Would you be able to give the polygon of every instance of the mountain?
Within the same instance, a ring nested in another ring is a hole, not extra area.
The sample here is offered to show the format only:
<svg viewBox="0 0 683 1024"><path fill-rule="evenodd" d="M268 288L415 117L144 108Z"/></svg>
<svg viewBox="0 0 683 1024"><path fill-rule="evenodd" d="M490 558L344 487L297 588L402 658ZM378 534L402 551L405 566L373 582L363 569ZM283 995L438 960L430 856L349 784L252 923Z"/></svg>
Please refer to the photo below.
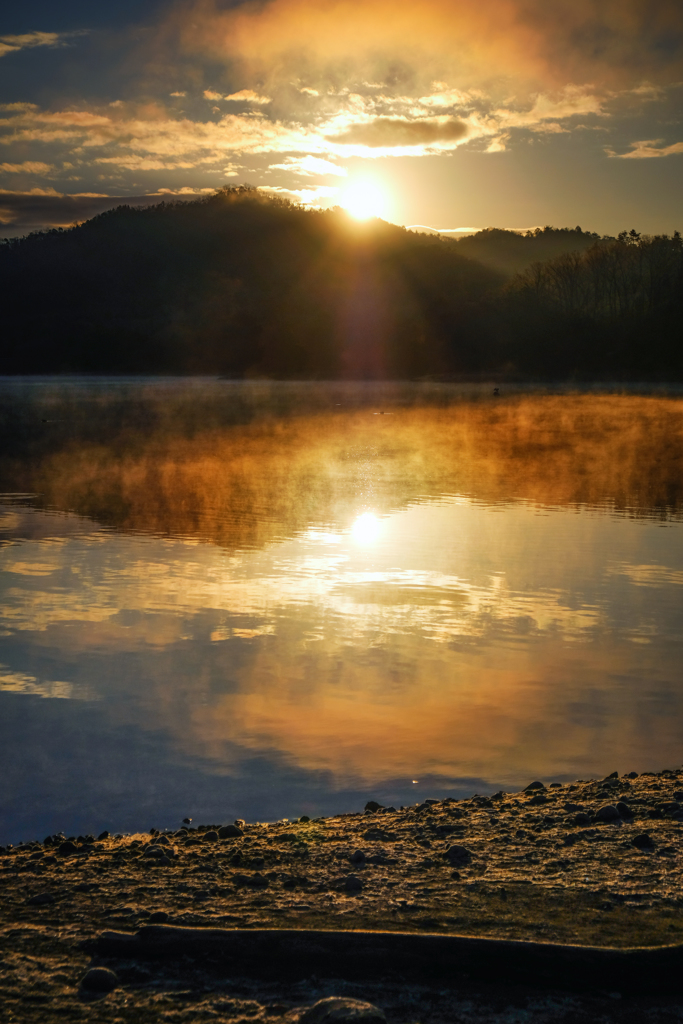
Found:
<svg viewBox="0 0 683 1024"><path fill-rule="evenodd" d="M683 379L683 245L680 235L648 237L630 231L608 239L580 229L543 228L526 234L490 229L459 240L418 233L378 220L355 222L342 210L311 211L243 185L195 201L136 208L120 206L71 229L38 233L0 245L3 328L0 373L201 373L239 377L383 379L472 375Z"/></svg>
<svg viewBox="0 0 683 1024"><path fill-rule="evenodd" d="M354 222L342 210L310 211L247 187L227 188L197 202L165 203L149 208L118 207L70 230L35 234L0 246L0 265L7 344L0 356L0 372L174 372L370 378L448 371L476 341L483 310L502 286L502 276L459 253L450 241L418 235L382 221Z"/></svg>

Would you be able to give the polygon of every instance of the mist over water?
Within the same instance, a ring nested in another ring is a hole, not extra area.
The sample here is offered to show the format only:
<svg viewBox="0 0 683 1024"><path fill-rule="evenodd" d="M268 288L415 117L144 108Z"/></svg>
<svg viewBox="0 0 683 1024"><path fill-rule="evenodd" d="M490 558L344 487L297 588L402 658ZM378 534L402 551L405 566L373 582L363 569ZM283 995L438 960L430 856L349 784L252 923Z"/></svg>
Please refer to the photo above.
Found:
<svg viewBox="0 0 683 1024"><path fill-rule="evenodd" d="M188 814L198 822L269 819L356 809L370 797L396 806L428 797L512 789L535 778L561 780L667 767L681 760L683 601L683 401L676 395L523 392L493 399L490 386L311 384L166 380L156 382L3 383L5 452L0 478L0 842L25 840L64 828L69 832L172 826Z"/></svg>

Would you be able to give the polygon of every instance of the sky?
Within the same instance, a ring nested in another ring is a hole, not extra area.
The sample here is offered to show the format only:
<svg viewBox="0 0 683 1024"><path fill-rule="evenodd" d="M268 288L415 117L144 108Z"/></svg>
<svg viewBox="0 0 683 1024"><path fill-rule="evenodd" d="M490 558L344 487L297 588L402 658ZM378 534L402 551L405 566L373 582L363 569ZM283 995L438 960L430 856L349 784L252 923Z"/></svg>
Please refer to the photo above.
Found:
<svg viewBox="0 0 683 1024"><path fill-rule="evenodd" d="M681 0L334 0L177 0L121 0L114 6L82 0L29 0L5 7L0 24L0 235L7 237L80 221L124 201L140 204L208 194L225 185L249 184L316 208L348 204L348 197L369 186L374 212L399 225L421 225L455 233L491 226L516 229L552 224L612 234L631 228L651 234L683 229L683 10Z"/></svg>

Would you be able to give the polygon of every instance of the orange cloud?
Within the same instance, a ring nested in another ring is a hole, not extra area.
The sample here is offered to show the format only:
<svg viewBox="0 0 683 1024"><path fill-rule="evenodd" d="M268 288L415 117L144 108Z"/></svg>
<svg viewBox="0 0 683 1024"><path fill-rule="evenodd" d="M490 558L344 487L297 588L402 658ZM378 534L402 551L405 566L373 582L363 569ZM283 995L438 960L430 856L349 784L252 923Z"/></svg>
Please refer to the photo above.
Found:
<svg viewBox="0 0 683 1024"><path fill-rule="evenodd" d="M199 0L191 6L177 9L173 19L184 49L241 62L264 79L296 71L302 84L313 85L315 79L343 85L362 68L364 80L411 84L426 78L442 78L461 89L485 83L492 88L508 80L554 89L576 81L623 87L647 81L661 83L679 80L683 72L683 9L677 0L498 0L456 2L446 0L334 0L279 0L220 10L214 0Z"/></svg>
<svg viewBox="0 0 683 1024"><path fill-rule="evenodd" d="M361 144L372 148L381 147L402 147L423 146L441 142L452 142L461 140L468 135L468 126L465 122L451 118L445 119L419 119L409 120L402 118L379 117L368 122L354 124L341 133L326 137L331 141L338 143Z"/></svg>
<svg viewBox="0 0 683 1024"><path fill-rule="evenodd" d="M643 159L664 157L676 154L683 154L683 142L679 142L664 146L661 144L663 140L659 139L634 142L631 145L632 149L628 152L619 154L612 149L606 149L608 156L624 159Z"/></svg>

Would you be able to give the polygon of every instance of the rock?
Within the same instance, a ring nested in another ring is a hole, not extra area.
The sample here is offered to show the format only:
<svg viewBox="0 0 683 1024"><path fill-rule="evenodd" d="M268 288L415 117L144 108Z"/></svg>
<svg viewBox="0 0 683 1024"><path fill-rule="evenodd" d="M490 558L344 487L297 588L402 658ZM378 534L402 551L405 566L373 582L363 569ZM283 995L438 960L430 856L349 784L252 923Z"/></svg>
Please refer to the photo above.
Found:
<svg viewBox="0 0 683 1024"><path fill-rule="evenodd" d="M244 819L235 819L233 824L239 828L244 829L246 823Z"/></svg>
<svg viewBox="0 0 683 1024"><path fill-rule="evenodd" d="M634 816L633 811L625 802L621 801L616 804L616 808L621 816L624 818L630 818Z"/></svg>
<svg viewBox="0 0 683 1024"><path fill-rule="evenodd" d="M218 841L219 837L219 832L212 830L205 832L203 838L203 842L214 842Z"/></svg>
<svg viewBox="0 0 683 1024"><path fill-rule="evenodd" d="M290 889L307 888L312 884L311 880L305 876L287 876L283 878L282 883L283 888Z"/></svg>
<svg viewBox="0 0 683 1024"><path fill-rule="evenodd" d="M607 781L609 779L618 779L619 775L618 771L614 771L607 776L603 780L603 781Z"/></svg>
<svg viewBox="0 0 683 1024"><path fill-rule="evenodd" d="M150 858L159 859L165 857L164 850L160 847L156 845L152 845L147 848L144 852L144 856Z"/></svg>
<svg viewBox="0 0 683 1024"><path fill-rule="evenodd" d="M59 845L57 852L61 855L66 856L78 852L79 848L75 843L69 840L66 840Z"/></svg>
<svg viewBox="0 0 683 1024"><path fill-rule="evenodd" d="M189 817L185 817L187 818L182 819L182 823L185 825L190 825L193 819Z"/></svg>
<svg viewBox="0 0 683 1024"><path fill-rule="evenodd" d="M653 849L655 845L650 835L646 833L642 833L635 836L632 840L632 845L639 849L648 850Z"/></svg>
<svg viewBox="0 0 683 1024"><path fill-rule="evenodd" d="M26 901L27 905L43 905L55 903L55 899L54 895L48 892L44 892L35 895Z"/></svg>
<svg viewBox="0 0 683 1024"><path fill-rule="evenodd" d="M590 814L583 812L581 812L575 815L574 824L580 826L584 826L589 825L592 819Z"/></svg>
<svg viewBox="0 0 683 1024"><path fill-rule="evenodd" d="M155 837L154 842L157 845L164 845L168 846L171 845L171 841L167 836L162 834Z"/></svg>
<svg viewBox="0 0 683 1024"><path fill-rule="evenodd" d="M221 827L218 831L218 838L223 839L243 836L244 834L241 828L234 824L229 824Z"/></svg>
<svg viewBox="0 0 683 1024"><path fill-rule="evenodd" d="M343 883L344 889L348 892L355 891L359 891L363 889L363 881L358 877L352 874L348 874L344 879Z"/></svg>
<svg viewBox="0 0 683 1024"><path fill-rule="evenodd" d="M365 804L365 809L370 811L375 812L382 809L383 805L375 801L371 800Z"/></svg>
<svg viewBox="0 0 683 1024"><path fill-rule="evenodd" d="M468 849L460 845L454 844L447 849L444 856L453 866L462 866L468 863L472 860L472 854Z"/></svg>
<svg viewBox="0 0 683 1024"><path fill-rule="evenodd" d="M310 822L310 817L306 815L304 815L300 817L299 822L302 823L306 823Z"/></svg>
<svg viewBox="0 0 683 1024"><path fill-rule="evenodd" d="M360 850L357 850L351 855L349 859L351 863L358 864L362 864L366 861L366 856L364 852Z"/></svg>
<svg viewBox="0 0 683 1024"><path fill-rule="evenodd" d="M101 967L89 969L81 980L80 987L88 992L109 993L119 986L119 979L115 972L107 968Z"/></svg>
<svg viewBox="0 0 683 1024"><path fill-rule="evenodd" d="M614 804L606 804L598 809L595 814L596 819L600 821L607 822L618 820L621 818L620 812Z"/></svg>
<svg viewBox="0 0 683 1024"><path fill-rule="evenodd" d="M630 779L634 779L639 777L637 772L633 771L627 773L625 777Z"/></svg>
<svg viewBox="0 0 683 1024"><path fill-rule="evenodd" d="M169 919L169 914L164 911L159 911L149 914L148 922L153 924L158 923L166 923Z"/></svg>
<svg viewBox="0 0 683 1024"><path fill-rule="evenodd" d="M531 783L525 788L524 792L528 792L538 790L545 790L546 788L542 782L537 780Z"/></svg>
<svg viewBox="0 0 683 1024"><path fill-rule="evenodd" d="M301 1024L386 1024L386 1017L382 1010L370 1003L348 998L328 997L317 1002L303 1013L299 1020Z"/></svg>
<svg viewBox="0 0 683 1024"><path fill-rule="evenodd" d="M528 802L528 806L535 806L544 804L548 802L548 798L544 793L539 793L533 796Z"/></svg>
<svg viewBox="0 0 683 1024"><path fill-rule="evenodd" d="M109 838L109 831L105 830L99 834L97 838L97 841L103 841Z"/></svg>
<svg viewBox="0 0 683 1024"><path fill-rule="evenodd" d="M573 803L573 802L568 801L563 804L565 810L568 812L584 812L584 806L580 804Z"/></svg>

